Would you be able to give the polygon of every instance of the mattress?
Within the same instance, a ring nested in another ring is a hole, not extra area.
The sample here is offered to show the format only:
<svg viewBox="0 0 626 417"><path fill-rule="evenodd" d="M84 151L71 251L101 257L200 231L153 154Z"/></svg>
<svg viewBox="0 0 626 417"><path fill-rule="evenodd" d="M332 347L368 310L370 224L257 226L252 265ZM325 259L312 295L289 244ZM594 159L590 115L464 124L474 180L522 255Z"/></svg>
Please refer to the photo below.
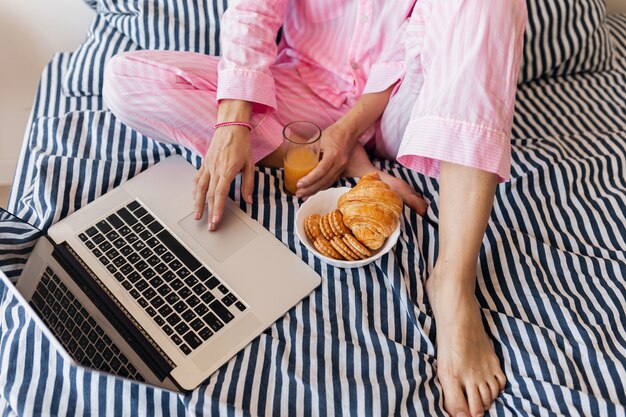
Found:
<svg viewBox="0 0 626 417"><path fill-rule="evenodd" d="M512 137L512 181L499 185L480 256L476 293L487 329L508 379L506 388L489 411L489 415L626 415L626 179L623 174L626 164L626 65L618 58L612 71L541 80L519 88ZM364 268L341 270L318 262L294 236L293 218L300 202L282 192L282 171L257 169L253 205L242 204L235 185L230 197L322 276L322 285L190 394L176 394L69 364L58 355L16 299L0 287L0 411L5 415L328 415L444 415L441 388L436 378L435 324L427 309L423 285L433 267L438 241L438 182L387 161L376 161L379 167L409 181L432 202L424 219L406 209L402 215L401 236L392 252ZM99 97L67 98L61 95L59 82L70 55L57 54L44 72L22 153L8 209L43 229L172 153L180 154L198 167L199 156L179 147L159 144L123 126L103 108ZM18 277L27 253L5 256L10 276ZM613 18L611 29L618 40L626 39L624 19ZM339 185L354 185L354 179L344 178Z"/></svg>

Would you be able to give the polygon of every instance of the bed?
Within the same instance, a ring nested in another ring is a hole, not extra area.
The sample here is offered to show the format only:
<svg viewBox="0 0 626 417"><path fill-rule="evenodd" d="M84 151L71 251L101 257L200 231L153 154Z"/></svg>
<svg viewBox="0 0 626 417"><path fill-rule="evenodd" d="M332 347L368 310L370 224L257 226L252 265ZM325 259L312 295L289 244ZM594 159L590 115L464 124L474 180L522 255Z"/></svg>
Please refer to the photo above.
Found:
<svg viewBox="0 0 626 417"><path fill-rule="evenodd" d="M512 180L499 186L479 259L477 294L486 327L508 379L507 387L489 411L489 415L573 415L626 416L626 112L626 14L608 17L613 49L612 68L536 80L519 87L512 136ZM424 219L406 209L403 214L400 239L392 252L365 268L342 270L318 262L295 237L293 219L300 202L282 192L282 171L257 169L253 205L242 204L235 183L230 197L322 276L322 285L191 393L178 394L66 363L37 328L21 304L0 286L0 414L5 415L150 415L444 415L441 388L436 378L435 325L427 307L423 285L433 267L437 246L438 182L387 161L376 161L378 166L410 182L432 202ZM63 92L64 75L76 60L71 53L58 53L43 71L7 209L43 229L167 156L178 153L198 167L201 157L181 147L159 144L127 128L104 109L100 95L71 96ZM16 281L28 255L28 242L12 251L5 246L0 252L6 274ZM0 244L14 238L6 227L0 235ZM344 178L340 185L354 185L355 179Z"/></svg>

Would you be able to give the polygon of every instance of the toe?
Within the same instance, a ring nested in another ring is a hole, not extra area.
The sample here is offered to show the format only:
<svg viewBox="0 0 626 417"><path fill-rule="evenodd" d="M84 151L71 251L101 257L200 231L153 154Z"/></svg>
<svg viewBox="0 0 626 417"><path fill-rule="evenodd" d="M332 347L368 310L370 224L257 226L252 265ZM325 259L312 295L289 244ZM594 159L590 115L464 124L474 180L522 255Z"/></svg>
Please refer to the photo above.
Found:
<svg viewBox="0 0 626 417"><path fill-rule="evenodd" d="M478 386L481 399L482 400L483 408L485 411L489 409L494 399L489 385L488 386L487 382L483 382Z"/></svg>
<svg viewBox="0 0 626 417"><path fill-rule="evenodd" d="M492 400L494 401L498 397L501 390L500 389L499 383L495 376L494 377L487 381L488 386L490 391Z"/></svg>
<svg viewBox="0 0 626 417"><path fill-rule="evenodd" d="M483 404L479 390L477 386L472 384L465 387L471 417L482 417L484 414L484 409Z"/></svg>
<svg viewBox="0 0 626 417"><path fill-rule="evenodd" d="M501 391L505 389L507 379L506 378L505 374L500 370L495 375L495 377L498 383L499 390Z"/></svg>
<svg viewBox="0 0 626 417"><path fill-rule="evenodd" d="M448 380L441 380L443 390L444 402L444 408L449 415L453 417L469 417L469 412L466 400L464 394L458 381L452 379Z"/></svg>
<svg viewBox="0 0 626 417"><path fill-rule="evenodd" d="M416 194L412 194L411 196L407 198L406 204L420 216L422 217L426 214L428 206L427 202L423 198Z"/></svg>

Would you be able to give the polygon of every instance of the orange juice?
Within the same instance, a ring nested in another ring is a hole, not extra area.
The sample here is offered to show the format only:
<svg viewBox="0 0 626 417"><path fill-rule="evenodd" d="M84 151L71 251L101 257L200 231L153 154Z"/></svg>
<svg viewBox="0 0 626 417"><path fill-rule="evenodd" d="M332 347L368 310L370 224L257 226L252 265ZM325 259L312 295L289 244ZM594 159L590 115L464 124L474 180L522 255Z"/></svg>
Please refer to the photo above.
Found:
<svg viewBox="0 0 626 417"><path fill-rule="evenodd" d="M284 159L284 182L286 191L291 194L295 194L297 189L297 184L298 180L305 176L315 168L319 162L319 158L317 154L311 150L303 147L296 147L294 148L288 149Z"/></svg>

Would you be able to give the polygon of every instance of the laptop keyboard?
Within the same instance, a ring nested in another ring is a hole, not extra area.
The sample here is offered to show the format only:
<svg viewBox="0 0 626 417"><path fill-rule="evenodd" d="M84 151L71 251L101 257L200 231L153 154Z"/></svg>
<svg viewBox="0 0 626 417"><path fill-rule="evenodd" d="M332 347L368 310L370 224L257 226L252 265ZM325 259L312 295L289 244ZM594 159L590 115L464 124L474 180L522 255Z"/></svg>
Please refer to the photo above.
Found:
<svg viewBox="0 0 626 417"><path fill-rule="evenodd" d="M29 303L47 326L56 336L63 346L80 364L100 370L144 382L143 378L111 339L68 289L51 268L47 267Z"/></svg>
<svg viewBox="0 0 626 417"><path fill-rule="evenodd" d="M142 308L186 356L222 329L245 310L246 306L219 278L215 276L168 231L136 199L78 235L78 237L130 294Z"/></svg>

